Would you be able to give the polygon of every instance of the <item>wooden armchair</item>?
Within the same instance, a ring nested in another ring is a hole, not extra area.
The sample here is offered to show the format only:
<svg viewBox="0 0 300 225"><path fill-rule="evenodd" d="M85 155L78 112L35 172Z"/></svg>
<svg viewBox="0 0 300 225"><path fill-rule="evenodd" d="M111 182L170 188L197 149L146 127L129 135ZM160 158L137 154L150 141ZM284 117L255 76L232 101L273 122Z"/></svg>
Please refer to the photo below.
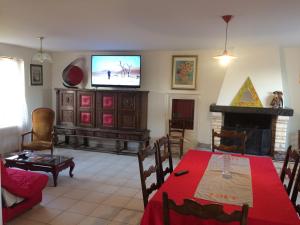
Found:
<svg viewBox="0 0 300 225"><path fill-rule="evenodd" d="M163 215L164 225L171 225L170 220L169 211L172 210L179 214L187 215L191 215L199 218L204 220L211 219L222 222L227 223L236 221L241 225L246 225L247 223L248 209L248 205L243 205L241 211L233 211L230 215L223 211L223 206L218 204L201 205L201 204L191 199L184 199L184 203L182 205L178 205L172 200L168 198L168 195L165 191L163 194Z"/></svg>
<svg viewBox="0 0 300 225"><path fill-rule="evenodd" d="M221 130L221 132L219 133L215 132L213 128L212 130L212 151L218 150L221 151L226 152L239 153L244 154L245 152L245 145L247 137L246 132L242 132L226 130ZM228 145L222 144L222 139L226 140L230 139L231 140L235 143L238 143L233 145ZM215 145L215 139L216 137L220 138L220 143L219 145Z"/></svg>
<svg viewBox="0 0 300 225"><path fill-rule="evenodd" d="M138 154L138 159L140 175L142 191L143 196L144 208L147 206L149 197L151 193L159 188L160 186L159 168L157 156L157 151L156 146L152 148L148 146L144 149L139 151ZM144 161L146 157L154 154L155 160L155 165L150 165L147 170L144 167ZM146 180L153 174L155 174L156 178L156 182L151 183L151 185L147 187Z"/></svg>
<svg viewBox="0 0 300 225"><path fill-rule="evenodd" d="M36 108L32 113L32 130L28 132L22 134L22 137L21 150L28 150L35 151L51 149L51 155L53 155L53 151L54 135L53 126L54 122L55 114L53 110L49 108ZM25 136L29 134L31 134L31 142L27 143L25 143Z"/></svg>
<svg viewBox="0 0 300 225"><path fill-rule="evenodd" d="M290 194L293 184L294 180L297 170L299 162L300 156L299 152L295 150L292 150L292 146L289 146L287 150L287 153L284 162L281 172L280 178L282 183L283 183L286 190L288 194ZM286 176L288 177L289 181L287 187L284 183ZM289 163L291 161L293 161L293 166L290 166L293 168L290 168Z"/></svg>
<svg viewBox="0 0 300 225"><path fill-rule="evenodd" d="M169 120L169 131L168 135L169 137L171 147L176 146L179 148L179 154L180 158L182 157L183 153L184 136L185 130L184 121L177 121ZM174 126L176 125L180 124L179 125L181 126Z"/></svg>
<svg viewBox="0 0 300 225"><path fill-rule="evenodd" d="M172 154L169 141L168 136L167 137L163 137L157 140L155 144L155 145L157 149L157 157L159 165L159 170L160 172L159 174L161 185L164 181L165 176L169 173L170 175L173 171L173 165ZM165 169L163 164L167 159L169 164Z"/></svg>

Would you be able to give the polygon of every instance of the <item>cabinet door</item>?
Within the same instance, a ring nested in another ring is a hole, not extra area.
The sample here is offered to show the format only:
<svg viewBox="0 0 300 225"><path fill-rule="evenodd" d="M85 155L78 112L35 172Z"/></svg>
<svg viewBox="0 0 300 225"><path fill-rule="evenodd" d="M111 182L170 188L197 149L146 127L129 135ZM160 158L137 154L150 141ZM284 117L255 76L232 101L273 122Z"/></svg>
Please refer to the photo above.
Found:
<svg viewBox="0 0 300 225"><path fill-rule="evenodd" d="M117 94L109 92L97 92L96 114L97 126L97 127L102 128L110 128L112 129L117 127Z"/></svg>
<svg viewBox="0 0 300 225"><path fill-rule="evenodd" d="M95 106L95 94L94 92L82 91L78 91L77 94L77 124L78 126L87 127L94 127L95 123L95 112L94 114Z"/></svg>
<svg viewBox="0 0 300 225"><path fill-rule="evenodd" d="M57 90L57 125L70 126L75 126L76 124L76 92L71 90Z"/></svg>
<svg viewBox="0 0 300 225"><path fill-rule="evenodd" d="M137 129L138 121L138 104L137 106L138 101L138 97L139 96L134 93L119 93L118 98L118 128L121 129Z"/></svg>

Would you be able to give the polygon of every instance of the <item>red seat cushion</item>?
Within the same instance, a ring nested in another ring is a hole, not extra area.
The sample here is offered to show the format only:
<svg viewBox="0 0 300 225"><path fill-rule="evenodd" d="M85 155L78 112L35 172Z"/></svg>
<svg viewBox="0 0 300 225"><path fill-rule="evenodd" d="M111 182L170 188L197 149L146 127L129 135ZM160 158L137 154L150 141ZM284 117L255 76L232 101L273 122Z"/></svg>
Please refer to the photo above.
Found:
<svg viewBox="0 0 300 225"><path fill-rule="evenodd" d="M48 176L46 175L33 172L10 168L5 168L1 160L1 186L3 187L11 193L24 198L29 198L42 190L47 184L48 180Z"/></svg>

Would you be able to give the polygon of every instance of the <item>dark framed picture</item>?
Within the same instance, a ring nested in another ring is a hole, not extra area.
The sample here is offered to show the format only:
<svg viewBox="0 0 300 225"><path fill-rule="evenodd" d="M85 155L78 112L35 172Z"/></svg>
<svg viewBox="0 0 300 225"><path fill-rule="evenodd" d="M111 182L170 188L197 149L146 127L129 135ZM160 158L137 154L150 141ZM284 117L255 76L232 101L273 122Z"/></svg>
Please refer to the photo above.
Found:
<svg viewBox="0 0 300 225"><path fill-rule="evenodd" d="M172 63L172 89L196 89L196 85L197 67L197 61L198 57L195 55L190 55L184 56L173 56Z"/></svg>
<svg viewBox="0 0 300 225"><path fill-rule="evenodd" d="M42 65L30 64L30 73L31 85L43 85L43 70Z"/></svg>

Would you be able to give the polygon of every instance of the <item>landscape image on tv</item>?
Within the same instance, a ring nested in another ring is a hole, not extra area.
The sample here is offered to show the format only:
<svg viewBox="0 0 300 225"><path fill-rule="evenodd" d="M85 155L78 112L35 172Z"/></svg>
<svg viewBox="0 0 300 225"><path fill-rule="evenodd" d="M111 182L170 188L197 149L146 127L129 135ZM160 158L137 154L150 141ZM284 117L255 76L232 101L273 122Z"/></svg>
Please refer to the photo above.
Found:
<svg viewBox="0 0 300 225"><path fill-rule="evenodd" d="M125 86L140 87L140 72L141 56L99 56L94 55L92 58L92 86Z"/></svg>

